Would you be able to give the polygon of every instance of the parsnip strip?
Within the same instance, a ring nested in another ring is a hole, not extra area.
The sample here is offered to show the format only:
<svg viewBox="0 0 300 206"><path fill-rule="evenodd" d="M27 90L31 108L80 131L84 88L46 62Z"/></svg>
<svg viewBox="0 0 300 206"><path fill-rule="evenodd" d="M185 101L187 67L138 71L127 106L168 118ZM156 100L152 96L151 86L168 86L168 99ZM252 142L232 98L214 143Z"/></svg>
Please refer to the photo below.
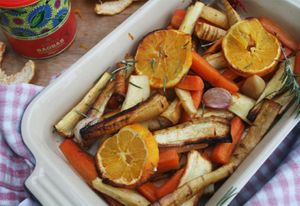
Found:
<svg viewBox="0 0 300 206"><path fill-rule="evenodd" d="M204 4L200 2L197 1L194 5L191 5L188 9L184 19L179 29L179 31L181 31L185 33L192 34L193 34L194 28L195 25L200 16L202 11L204 7Z"/></svg>
<svg viewBox="0 0 300 206"><path fill-rule="evenodd" d="M215 25L224 28L222 29L227 29L228 27L228 22L226 14L225 14L218 10L208 6L204 6L204 7L201 14L201 18L202 18Z"/></svg>
<svg viewBox="0 0 300 206"><path fill-rule="evenodd" d="M207 41L215 41L226 35L226 31L222 29L211 25L206 23L201 22L197 22L195 26L195 33L198 38Z"/></svg>
<svg viewBox="0 0 300 206"><path fill-rule="evenodd" d="M223 52L219 52L217 53L205 56L206 61L216 69L221 70L227 67L227 62L223 54L221 53Z"/></svg>

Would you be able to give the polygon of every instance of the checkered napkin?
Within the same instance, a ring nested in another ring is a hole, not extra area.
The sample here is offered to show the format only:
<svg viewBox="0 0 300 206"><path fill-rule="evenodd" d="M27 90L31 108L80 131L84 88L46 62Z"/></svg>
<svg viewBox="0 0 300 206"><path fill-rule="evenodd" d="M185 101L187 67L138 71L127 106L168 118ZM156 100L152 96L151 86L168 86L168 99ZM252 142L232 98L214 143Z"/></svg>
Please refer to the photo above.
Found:
<svg viewBox="0 0 300 206"><path fill-rule="evenodd" d="M20 85L5 86L0 84L0 206L14 206L19 204L23 200L30 196L25 190L24 182L34 168L35 161L32 155L24 144L20 132L20 126L22 115L26 107L31 100L41 89L41 87L25 84L18 84Z"/></svg>
<svg viewBox="0 0 300 206"><path fill-rule="evenodd" d="M38 205L30 198L30 194L25 189L24 182L33 170L35 161L31 154L24 144L20 132L20 123L24 110L30 101L41 89L41 87L27 84L21 84L8 86L0 85L0 178L0 206L13 206L17 205L24 206L29 206ZM276 205L300 205L300 139L297 138L300 133L300 125L299 123L271 156L256 173L232 202L230 205L253 205L257 206Z"/></svg>

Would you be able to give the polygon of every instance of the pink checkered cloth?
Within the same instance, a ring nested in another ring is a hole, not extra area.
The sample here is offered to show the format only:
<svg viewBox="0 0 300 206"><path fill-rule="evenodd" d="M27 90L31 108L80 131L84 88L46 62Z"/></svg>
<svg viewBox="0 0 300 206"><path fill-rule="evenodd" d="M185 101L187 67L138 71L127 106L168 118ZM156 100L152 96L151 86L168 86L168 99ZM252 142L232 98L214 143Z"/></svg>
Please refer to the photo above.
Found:
<svg viewBox="0 0 300 206"><path fill-rule="evenodd" d="M30 101L41 89L41 87L27 84L6 86L0 85L0 181L0 206L16 206L14 205L28 206L39 205L30 195L26 190L23 183L33 170L35 162L33 157L24 144L20 132L20 123L23 112ZM300 140L298 137L300 134L300 123L288 136L281 144L271 156L256 173L242 190L231 203L230 205L249 205L253 206L280 205L300 205Z"/></svg>
<svg viewBox="0 0 300 206"><path fill-rule="evenodd" d="M34 168L35 161L32 155L24 144L20 132L20 126L22 115L26 107L31 100L41 89L41 87L27 84L18 84L20 85L5 86L0 84L0 206L15 206L28 197L30 196L25 189L24 182Z"/></svg>

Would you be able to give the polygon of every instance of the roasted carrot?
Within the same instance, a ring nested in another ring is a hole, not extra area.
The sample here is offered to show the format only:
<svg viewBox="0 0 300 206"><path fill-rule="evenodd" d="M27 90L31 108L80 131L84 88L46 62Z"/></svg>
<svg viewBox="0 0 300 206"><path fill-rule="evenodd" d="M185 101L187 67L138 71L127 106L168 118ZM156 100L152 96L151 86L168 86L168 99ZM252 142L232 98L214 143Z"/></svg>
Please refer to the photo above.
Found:
<svg viewBox="0 0 300 206"><path fill-rule="evenodd" d="M294 72L296 75L300 75L300 43L298 46L298 50L296 54L295 61L295 65ZM300 86L300 77L297 77L298 83Z"/></svg>
<svg viewBox="0 0 300 206"><path fill-rule="evenodd" d="M158 199L168 194L173 192L177 187L180 181L180 180L184 173L185 169L183 168L179 170L178 170L167 182L156 190L156 196Z"/></svg>
<svg viewBox="0 0 300 206"><path fill-rule="evenodd" d="M96 169L94 158L90 155L82 150L76 143L69 139L66 139L61 143L59 147L62 152L71 165L79 174L90 186L92 182L98 175Z"/></svg>
<svg viewBox="0 0 300 206"><path fill-rule="evenodd" d="M203 80L199 76L195 75L187 75L175 86L178 88L191 91L196 91L203 90L204 86Z"/></svg>
<svg viewBox="0 0 300 206"><path fill-rule="evenodd" d="M201 103L202 98L203 94L203 88L202 90L194 91L190 91L193 102L196 109L198 109Z"/></svg>
<svg viewBox="0 0 300 206"><path fill-rule="evenodd" d="M239 75L235 73L235 72L230 69L226 69L222 74L225 78L231 81L234 81L237 77L238 79Z"/></svg>
<svg viewBox="0 0 300 206"><path fill-rule="evenodd" d="M214 148L212 152L211 159L213 162L221 164L227 164L230 160L232 154L235 148L241 137L244 130L245 125L239 117L236 117L232 119L231 124L231 129L232 143L225 143L217 144Z"/></svg>
<svg viewBox="0 0 300 206"><path fill-rule="evenodd" d="M276 23L272 21L272 20L262 16L263 17L259 17L259 20L260 22L267 31L278 37L278 38L282 43L285 46L295 51L297 50L297 42L286 32Z"/></svg>
<svg viewBox="0 0 300 206"><path fill-rule="evenodd" d="M175 169L178 169L180 165L179 164L179 156L176 150L174 149L168 149L170 150L165 150L160 152L159 154L159 158L158 167L157 169L159 173L161 173Z"/></svg>
<svg viewBox="0 0 300 206"><path fill-rule="evenodd" d="M221 50L222 43L223 37L219 39L215 41L216 42L205 51L204 55L207 55L216 53L220 50Z"/></svg>
<svg viewBox="0 0 300 206"><path fill-rule="evenodd" d="M229 92L234 93L238 92L239 89L237 85L233 82L229 80L222 76L222 74L220 73L214 68L202 57L197 53L194 50L192 53L192 70L205 80L209 82L212 86L219 87L221 87L228 90Z"/></svg>
<svg viewBox="0 0 300 206"><path fill-rule="evenodd" d="M186 10L180 9L177 10L176 9L172 17L171 21L171 25L174 29L178 29L183 21L184 18L186 14Z"/></svg>
<svg viewBox="0 0 300 206"><path fill-rule="evenodd" d="M152 203L156 201L158 198L156 196L156 192L157 188L153 183L149 182L144 184L138 188L138 192L141 194Z"/></svg>

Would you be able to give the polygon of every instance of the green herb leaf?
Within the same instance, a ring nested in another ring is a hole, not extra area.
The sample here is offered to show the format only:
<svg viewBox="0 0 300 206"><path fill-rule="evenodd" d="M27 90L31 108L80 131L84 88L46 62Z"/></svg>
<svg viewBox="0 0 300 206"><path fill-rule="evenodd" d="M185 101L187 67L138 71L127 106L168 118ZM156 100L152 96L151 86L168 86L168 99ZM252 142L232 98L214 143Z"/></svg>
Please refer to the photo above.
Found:
<svg viewBox="0 0 300 206"><path fill-rule="evenodd" d="M140 89L141 89L143 88L131 82L128 83L131 84L131 85Z"/></svg>

